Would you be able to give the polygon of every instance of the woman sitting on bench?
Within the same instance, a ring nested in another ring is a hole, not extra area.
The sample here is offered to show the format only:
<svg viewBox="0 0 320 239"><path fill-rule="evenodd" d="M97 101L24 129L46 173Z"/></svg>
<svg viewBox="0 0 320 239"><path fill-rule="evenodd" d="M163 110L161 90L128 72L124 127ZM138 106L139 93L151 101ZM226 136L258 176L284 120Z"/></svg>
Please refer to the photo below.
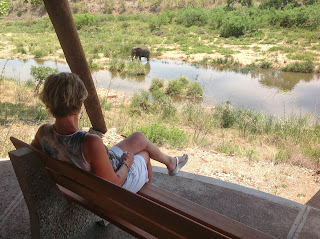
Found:
<svg viewBox="0 0 320 239"><path fill-rule="evenodd" d="M69 162L81 168L116 184L124 188L133 192L138 192L147 181L152 182L152 167L150 162L150 158L165 164L168 170L170 176L176 175L179 171L188 161L188 155L185 154L180 157L171 157L163 153L141 133L137 132L110 148L108 153L102 140L99 136L82 131L78 129L79 115L84 101L87 97L88 93L83 83L78 76L72 73L60 73L51 75L46 79L40 98L50 112L55 118L55 123L42 125L38 130L34 139L31 144L35 147L47 153L50 157Z"/></svg>

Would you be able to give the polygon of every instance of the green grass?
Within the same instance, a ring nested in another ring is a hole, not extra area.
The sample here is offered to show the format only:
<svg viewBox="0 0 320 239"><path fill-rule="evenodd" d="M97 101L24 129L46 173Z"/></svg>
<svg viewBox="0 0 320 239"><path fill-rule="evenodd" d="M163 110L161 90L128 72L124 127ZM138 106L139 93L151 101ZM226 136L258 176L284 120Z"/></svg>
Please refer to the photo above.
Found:
<svg viewBox="0 0 320 239"><path fill-rule="evenodd" d="M298 60L305 61L312 61L316 60L319 55L315 53L306 51L302 53L289 54L287 55L288 59Z"/></svg>
<svg viewBox="0 0 320 239"><path fill-rule="evenodd" d="M284 71L295 72L311 73L313 72L315 67L312 61L308 60L310 61L301 62L297 62L289 64L281 69Z"/></svg>
<svg viewBox="0 0 320 239"><path fill-rule="evenodd" d="M179 49L187 55L219 53L225 56L232 56L238 52L231 49L232 45L239 45L243 49L249 49L250 44L256 43L263 44L277 44L285 40L289 46L272 46L268 52L281 52L288 53L288 57L297 61L304 60L318 61L318 53L309 52L304 49L319 51L319 44L308 48L311 43L317 43L317 31L312 28L307 28L302 25L295 25L290 28L271 24L270 17L276 17L275 13L283 14L280 10L272 11L264 10L254 7L249 8L241 7L234 8L232 12L218 6L211 11L199 8L183 9L157 14L142 14L128 15L124 14L117 16L109 14L89 14L82 11L80 6L75 5L77 11L84 13L74 15L77 28L83 47L88 58L94 60L101 54L109 58L129 58L132 46L145 45L150 47L153 56L160 56L165 52ZM61 48L52 25L48 17L23 21L5 22L0 29L0 33L10 33L11 35L2 35L3 41L7 41L17 47L12 53L33 54L35 58L40 58L52 56L64 57L56 51ZM306 17L311 23L317 14L318 5L305 7L315 14ZM296 22L295 14L286 9L282 12L288 11L291 20ZM258 53L262 51L259 46L250 48ZM226 31L227 38L221 37L221 30ZM150 29L150 24L156 24L156 29ZM247 24L243 26L239 22L240 18ZM212 28L220 23L220 28ZM170 44L170 48L163 44ZM228 67L233 65L227 63ZM20 29L24 29L23 34ZM225 46L229 44L230 48Z"/></svg>
<svg viewBox="0 0 320 239"><path fill-rule="evenodd" d="M160 123L153 123L146 125L142 126L138 126L134 131L138 131L142 133L152 142L158 145L169 145L167 146L182 148L184 144L186 144L188 140L188 134L178 128L174 127L169 127ZM134 132L130 131L125 134L129 135L133 133Z"/></svg>
<svg viewBox="0 0 320 239"><path fill-rule="evenodd" d="M229 141L227 142L223 142L216 147L216 150L220 152L229 155L233 156L231 155L239 154L241 150L239 145L233 141Z"/></svg>
<svg viewBox="0 0 320 239"><path fill-rule="evenodd" d="M147 74L147 70L144 65L140 62L140 60L127 61L121 60L117 58L113 58L109 65L109 70L112 71L116 71L130 75L145 75Z"/></svg>
<svg viewBox="0 0 320 239"><path fill-rule="evenodd" d="M320 51L320 45L313 45L311 48L311 50L315 50Z"/></svg>

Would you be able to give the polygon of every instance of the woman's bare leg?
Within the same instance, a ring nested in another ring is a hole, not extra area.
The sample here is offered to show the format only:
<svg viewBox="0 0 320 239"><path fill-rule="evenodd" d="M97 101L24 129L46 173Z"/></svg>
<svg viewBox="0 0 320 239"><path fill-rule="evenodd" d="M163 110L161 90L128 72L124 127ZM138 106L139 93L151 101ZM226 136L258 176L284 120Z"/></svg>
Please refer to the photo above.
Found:
<svg viewBox="0 0 320 239"><path fill-rule="evenodd" d="M173 171L176 167L176 159L161 152L157 146L155 145L149 140L141 133L140 132L136 132L131 135L116 145L124 151L132 152L133 154L137 154L140 152L145 151L149 154L150 158L151 158L166 165L169 171ZM182 155L184 156L179 157L179 163L185 160L186 159L186 155Z"/></svg>

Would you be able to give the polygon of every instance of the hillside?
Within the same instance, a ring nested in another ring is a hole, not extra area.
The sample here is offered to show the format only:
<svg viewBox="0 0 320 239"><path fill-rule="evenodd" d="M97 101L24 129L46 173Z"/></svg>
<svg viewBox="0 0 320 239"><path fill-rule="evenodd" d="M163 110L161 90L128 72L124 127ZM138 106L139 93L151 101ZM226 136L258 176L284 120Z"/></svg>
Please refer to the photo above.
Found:
<svg viewBox="0 0 320 239"><path fill-rule="evenodd" d="M136 14L157 13L166 10L170 10L179 9L185 7L189 7L200 6L205 8L210 9L215 6L221 5L225 5L227 2L219 0L218 1L212 0L193 0L195 1L185 0L176 1L174 0L155 0L151 1L141 0L136 1L132 0L101 0L97 1L91 0L73 0L68 2L69 3L73 13L108 14L112 14L116 15L123 14ZM45 9L43 5L31 5L31 3L25 3L20 0L10 0L10 6L9 15L4 18L15 19L30 17L41 17L46 15Z"/></svg>

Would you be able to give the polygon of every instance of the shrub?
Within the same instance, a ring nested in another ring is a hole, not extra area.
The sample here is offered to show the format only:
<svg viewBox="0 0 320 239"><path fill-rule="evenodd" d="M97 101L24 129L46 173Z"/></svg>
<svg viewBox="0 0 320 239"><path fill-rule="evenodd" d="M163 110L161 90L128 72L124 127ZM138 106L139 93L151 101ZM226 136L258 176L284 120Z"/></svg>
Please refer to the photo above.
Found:
<svg viewBox="0 0 320 239"><path fill-rule="evenodd" d="M215 125L215 119L212 114L211 109L209 110L200 105L189 102L188 104L184 105L182 113L183 117L184 121L185 120L187 125L193 129L194 133L194 137L197 138L201 137L203 138L209 133L211 133Z"/></svg>
<svg viewBox="0 0 320 239"><path fill-rule="evenodd" d="M158 78L153 78L152 81L150 88L150 91L155 91L153 90L161 89L164 85L164 79Z"/></svg>
<svg viewBox="0 0 320 239"><path fill-rule="evenodd" d="M22 54L27 54L26 50L22 47L18 47L17 49L17 53L18 52Z"/></svg>
<svg viewBox="0 0 320 239"><path fill-rule="evenodd" d="M165 93L158 88L154 88L152 91L152 96L155 101L162 101L162 98L167 97L168 97Z"/></svg>
<svg viewBox="0 0 320 239"><path fill-rule="evenodd" d="M260 67L260 68L265 69L271 68L272 64L271 62L266 61L262 61Z"/></svg>
<svg viewBox="0 0 320 239"><path fill-rule="evenodd" d="M92 58L90 58L88 62L90 68L94 68L95 69L99 68L99 67L98 63L94 62Z"/></svg>
<svg viewBox="0 0 320 239"><path fill-rule="evenodd" d="M145 67L140 61L141 60L134 60L128 63L126 72L131 75L145 75L147 71Z"/></svg>
<svg viewBox="0 0 320 239"><path fill-rule="evenodd" d="M315 28L319 27L320 17L320 4L319 3L312 6L308 7L309 18L308 20L309 26L313 28L313 29L317 29Z"/></svg>
<svg viewBox="0 0 320 239"><path fill-rule="evenodd" d="M172 21L176 15L176 12L174 11L167 10L162 13L163 14L169 19L168 23L172 23Z"/></svg>
<svg viewBox="0 0 320 239"><path fill-rule="evenodd" d="M111 60L109 69L110 71L114 71L123 72L125 69L126 65L124 61L121 61L116 58L115 58Z"/></svg>
<svg viewBox="0 0 320 239"><path fill-rule="evenodd" d="M238 37L245 34L248 30L251 30L250 23L247 16L246 15L236 16L229 14L226 18L225 16L223 23L221 27L220 33L222 37L226 37L227 38L232 36L237 37Z"/></svg>
<svg viewBox="0 0 320 239"><path fill-rule="evenodd" d="M149 95L150 95L149 92L145 91L146 90L142 90L141 89L140 94L135 93L132 99L131 100L130 109L131 107L131 112L137 112L136 110L141 113L141 111L147 112L150 110Z"/></svg>
<svg viewBox="0 0 320 239"><path fill-rule="evenodd" d="M216 149L218 149L216 150L222 153L224 153L228 155L234 155L235 153L239 153L240 151L240 146L235 144L235 142L233 141L229 141L227 142L223 142L218 145Z"/></svg>
<svg viewBox="0 0 320 239"><path fill-rule="evenodd" d="M31 80L27 80L25 84L26 87L28 88L32 88L36 87L35 83Z"/></svg>
<svg viewBox="0 0 320 239"><path fill-rule="evenodd" d="M308 73L312 73L313 72L315 67L313 62L311 61L307 61L303 62L295 62L288 65L282 68L283 71L296 72Z"/></svg>
<svg viewBox="0 0 320 239"><path fill-rule="evenodd" d="M159 28L163 25L164 25L168 24L169 20L170 19L165 16L167 15L161 14L159 15L153 15L153 16L149 18L148 23L149 21L149 27L151 31L153 31Z"/></svg>
<svg viewBox="0 0 320 239"><path fill-rule="evenodd" d="M288 161L291 157L291 155L289 151L285 149L280 149L276 154L274 160L276 164L288 162Z"/></svg>
<svg viewBox="0 0 320 239"><path fill-rule="evenodd" d="M0 2L0 17L3 15L7 15L9 12L10 7L9 2L8 0L3 0L1 1Z"/></svg>
<svg viewBox="0 0 320 239"><path fill-rule="evenodd" d="M104 12L104 13L111 14L112 14L112 13L114 9L114 1L106 0L105 0L104 9L105 7Z"/></svg>
<svg viewBox="0 0 320 239"><path fill-rule="evenodd" d="M34 53L34 57L37 58L41 58L47 55L43 50L38 49L33 52Z"/></svg>
<svg viewBox="0 0 320 239"><path fill-rule="evenodd" d="M319 145L308 145L304 147L302 151L304 155L305 155L313 159L317 165L319 165L320 153L320 149Z"/></svg>
<svg viewBox="0 0 320 239"><path fill-rule="evenodd" d="M208 14L206 10L202 8L198 7L194 7L196 8L185 8L178 11L176 20L177 24L179 24L183 25L187 27L196 26L204 26L208 21Z"/></svg>
<svg viewBox="0 0 320 239"><path fill-rule="evenodd" d="M214 29L219 29L222 25L224 17L226 13L222 7L217 7L212 9L211 9L209 13L209 17L208 22L209 26L210 26Z"/></svg>
<svg viewBox="0 0 320 239"><path fill-rule="evenodd" d="M225 128L229 128L233 126L236 121L236 117L235 112L233 108L229 102L226 103L226 104L215 107L214 117L218 120L219 124L220 127Z"/></svg>
<svg viewBox="0 0 320 239"><path fill-rule="evenodd" d="M89 26L94 25L95 21L95 17L92 15L86 13L84 14L74 14L73 16L74 20L77 30L79 30L83 27L85 26Z"/></svg>
<svg viewBox="0 0 320 239"><path fill-rule="evenodd" d="M156 111L161 113L161 118L164 119L168 119L172 118L176 115L177 111L176 107L175 107L172 99L168 96L164 94L165 93L158 89L155 90L151 92L154 100L154 108Z"/></svg>
<svg viewBox="0 0 320 239"><path fill-rule="evenodd" d="M40 87L43 82L49 75L54 74L58 72L58 70L50 67L46 67L40 66L41 67L31 66L31 70L30 73L33 78L38 82L36 87L36 91L38 91Z"/></svg>
<svg viewBox="0 0 320 239"><path fill-rule="evenodd" d="M167 88L166 93L169 95L182 95L183 90L189 83L188 79L185 77L183 76L177 79L170 80Z"/></svg>
<svg viewBox="0 0 320 239"><path fill-rule="evenodd" d="M154 123L146 126L141 126L136 129L141 132L152 142L160 145L167 144L174 147L182 147L187 141L187 134L183 131L179 129L174 127L170 128L167 127L158 123Z"/></svg>
<svg viewBox="0 0 320 239"><path fill-rule="evenodd" d="M108 102L107 97L99 97L99 101L102 109L106 111L110 111L111 107L112 107L112 103L110 102Z"/></svg>
<svg viewBox="0 0 320 239"><path fill-rule="evenodd" d="M203 89L198 82L191 82L188 86L187 90L186 95L190 97L202 97L203 93Z"/></svg>

